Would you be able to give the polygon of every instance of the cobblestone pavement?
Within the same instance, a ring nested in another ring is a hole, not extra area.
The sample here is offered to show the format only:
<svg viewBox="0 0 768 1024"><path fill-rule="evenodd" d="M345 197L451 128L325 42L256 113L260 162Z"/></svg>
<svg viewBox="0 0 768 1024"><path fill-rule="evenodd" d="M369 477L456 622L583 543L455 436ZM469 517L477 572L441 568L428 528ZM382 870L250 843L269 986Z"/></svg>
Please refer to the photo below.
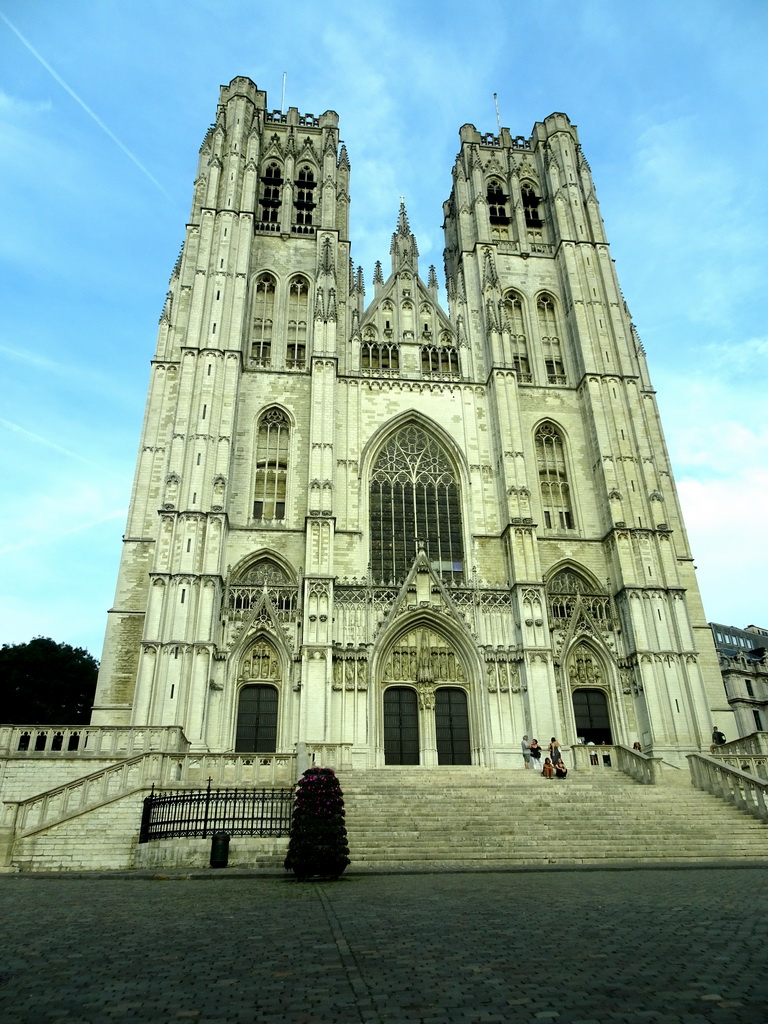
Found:
<svg viewBox="0 0 768 1024"><path fill-rule="evenodd" d="M349 876L336 883L299 883L278 877L240 877L227 871L212 872L210 879L64 878L0 877L0 1021L4 1024L98 1024L115 1021L286 1024L596 1024L631 1022L658 1024L764 1024L768 1019L768 869L713 869Z"/></svg>

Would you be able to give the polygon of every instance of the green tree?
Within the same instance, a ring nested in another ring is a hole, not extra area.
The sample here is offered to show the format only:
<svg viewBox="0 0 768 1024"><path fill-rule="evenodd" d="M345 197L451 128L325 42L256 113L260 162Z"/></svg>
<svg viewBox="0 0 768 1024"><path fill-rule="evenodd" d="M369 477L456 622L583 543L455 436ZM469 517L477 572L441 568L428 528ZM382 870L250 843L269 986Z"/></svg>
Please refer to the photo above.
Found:
<svg viewBox="0 0 768 1024"><path fill-rule="evenodd" d="M27 643L3 645L0 649L0 721L6 724L42 725L53 724L85 724L89 721L96 685L98 663L87 650L56 642L50 638L36 637Z"/></svg>

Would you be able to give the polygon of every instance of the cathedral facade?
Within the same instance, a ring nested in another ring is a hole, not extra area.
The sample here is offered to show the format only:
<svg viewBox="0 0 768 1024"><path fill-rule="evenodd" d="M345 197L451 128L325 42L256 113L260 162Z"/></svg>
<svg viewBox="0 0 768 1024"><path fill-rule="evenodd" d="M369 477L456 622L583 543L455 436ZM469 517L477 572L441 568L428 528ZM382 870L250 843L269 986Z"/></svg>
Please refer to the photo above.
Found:
<svg viewBox="0 0 768 1024"><path fill-rule="evenodd" d="M362 271L352 269L349 236L350 165L334 113L269 112L266 94L247 78L221 88L216 118L202 144L189 224L162 314L114 606L110 612L92 724L180 727L194 752L293 753L303 744L339 749L339 762L363 769L395 764L521 766L520 737L633 745L683 765L684 754L709 747L713 710L723 706L722 682L703 608L644 354L618 285L590 173L574 127L563 113L551 114L525 138L461 128L451 194L444 204L447 311L440 306L435 268L420 275L417 245L401 203L391 246L391 273L376 265L371 301L366 302Z"/></svg>

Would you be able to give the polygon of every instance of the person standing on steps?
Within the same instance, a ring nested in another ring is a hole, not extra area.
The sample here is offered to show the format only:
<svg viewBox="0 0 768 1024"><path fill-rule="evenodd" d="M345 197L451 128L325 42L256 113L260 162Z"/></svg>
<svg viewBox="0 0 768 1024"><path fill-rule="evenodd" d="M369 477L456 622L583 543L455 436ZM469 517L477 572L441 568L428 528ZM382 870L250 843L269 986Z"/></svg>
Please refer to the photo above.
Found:
<svg viewBox="0 0 768 1024"><path fill-rule="evenodd" d="M542 749L538 742L538 740L534 738L531 743L530 748L531 767L540 772L541 768L541 759Z"/></svg>
<svg viewBox="0 0 768 1024"><path fill-rule="evenodd" d="M557 739L553 736L551 739L548 749L552 764L556 766L561 757L561 751Z"/></svg>
<svg viewBox="0 0 768 1024"><path fill-rule="evenodd" d="M524 765L525 769L529 769L531 766L530 762L531 760L530 744L528 735L527 734L523 736L521 746L522 755L524 760Z"/></svg>

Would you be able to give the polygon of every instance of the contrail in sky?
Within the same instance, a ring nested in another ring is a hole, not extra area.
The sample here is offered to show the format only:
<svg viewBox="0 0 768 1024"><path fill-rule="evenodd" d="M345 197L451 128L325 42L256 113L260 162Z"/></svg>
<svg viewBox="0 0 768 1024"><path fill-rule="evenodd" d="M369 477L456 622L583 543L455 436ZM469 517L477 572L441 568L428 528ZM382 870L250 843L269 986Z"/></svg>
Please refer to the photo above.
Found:
<svg viewBox="0 0 768 1024"><path fill-rule="evenodd" d="M49 448L59 453L100 471L104 472L105 468L95 463L79 454L64 447L11 421L0 417L0 427L4 428L29 439L34 442ZM122 475L112 470L105 470L118 477Z"/></svg>
<svg viewBox="0 0 768 1024"><path fill-rule="evenodd" d="M0 18L18 38L21 42L56 81L146 176L169 200L173 201L171 196L160 183L140 161L100 119L62 78L11 22L6 15L0 12Z"/></svg>

